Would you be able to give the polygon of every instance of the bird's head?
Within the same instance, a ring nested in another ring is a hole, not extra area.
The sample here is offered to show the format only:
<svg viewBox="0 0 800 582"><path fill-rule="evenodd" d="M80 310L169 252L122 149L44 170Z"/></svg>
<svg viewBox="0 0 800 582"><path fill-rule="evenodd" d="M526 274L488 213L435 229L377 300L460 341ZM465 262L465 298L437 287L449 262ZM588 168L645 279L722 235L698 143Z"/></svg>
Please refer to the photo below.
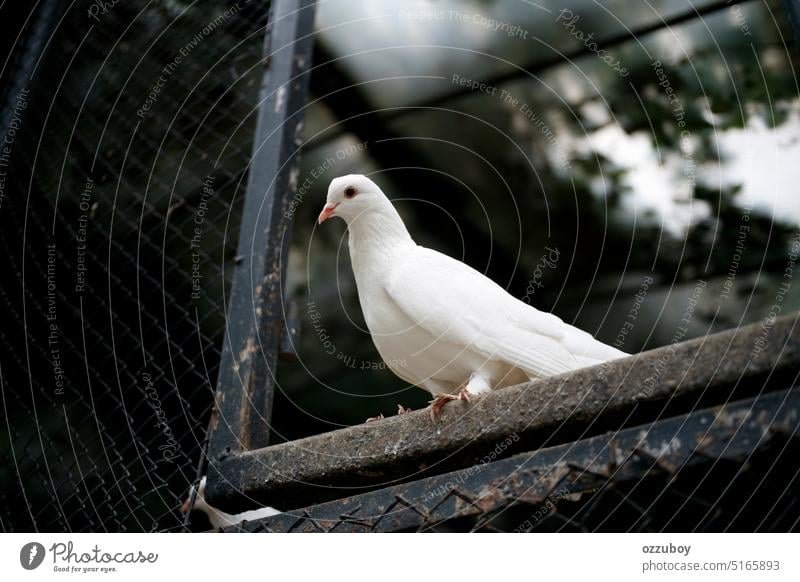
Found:
<svg viewBox="0 0 800 582"><path fill-rule="evenodd" d="M370 179L360 174L351 174L333 179L329 187L325 206L319 216L317 223L321 224L331 217L340 217L349 225L355 220L376 209L384 208L391 205L381 189Z"/></svg>

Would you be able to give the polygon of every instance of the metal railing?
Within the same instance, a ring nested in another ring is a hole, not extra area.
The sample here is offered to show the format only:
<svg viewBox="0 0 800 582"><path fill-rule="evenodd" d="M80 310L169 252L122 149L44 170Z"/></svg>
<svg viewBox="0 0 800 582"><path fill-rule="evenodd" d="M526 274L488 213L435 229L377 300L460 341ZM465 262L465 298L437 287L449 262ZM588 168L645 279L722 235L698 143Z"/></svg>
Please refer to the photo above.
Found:
<svg viewBox="0 0 800 582"><path fill-rule="evenodd" d="M332 59L322 49L312 62L315 3L311 0L275 0L268 18L266 3L228 4L224 15L147 12L133 15L121 5L91 17L89 1L67 14L59 2L43 3L24 38L4 101L3 130L7 133L23 88L32 88L25 116L26 136L13 146L13 172L7 182L19 196L2 201L2 271L10 275L0 289L11 326L0 331L3 355L0 373L9 441L0 464L14 468L13 486L0 490L2 529L76 531L174 529L184 524L177 510L188 483L208 473L208 501L231 513L263 503L290 509L280 516L238 528L247 531L552 530L797 528L800 511L795 500L767 509L762 516L741 515L742 501L770 487L770 499L782 500L798 489L796 459L800 339L793 316L655 350L603 366L497 391L470 405L454 404L435 425L424 411L271 446L269 437L278 358L291 358L297 327L284 284L308 90L341 104L347 79L330 73ZM147 31L162 18L183 33L230 30L231 43L198 42L186 75L172 75L167 67L185 47L181 35L136 36L136 25ZM147 152L166 152L173 141L181 152L202 150L196 158L179 157L173 182L163 182ZM195 218L212 211L233 229L216 233L209 219L205 245L194 246ZM62 385L52 374L49 302L57 306L55 342L64 353ZM93 88L85 94L49 90L47 74ZM48 296L50 258L59 265L55 276L71 281ZM366 131L366 117L344 116L345 130ZM717 471L739 480L732 491L723 477L710 490L707 475ZM181 97L153 89L165 73ZM401 142L389 139L374 151L388 157ZM69 69L77 54L97 68ZM75 285L82 260L89 261L86 282ZM668 21L674 25L699 15L689 11ZM119 71L104 68L107 55L115 54ZM606 47L631 38L627 33L604 40ZM719 10L732 3L716 1L700 12ZM490 79L494 85L512 78L513 71ZM217 87L210 72L224 77L229 86ZM181 98L206 107L201 116ZM52 32L57 41L45 52L45 41ZM786 1L793 19L798 4ZM556 62L535 62L537 71Z"/></svg>

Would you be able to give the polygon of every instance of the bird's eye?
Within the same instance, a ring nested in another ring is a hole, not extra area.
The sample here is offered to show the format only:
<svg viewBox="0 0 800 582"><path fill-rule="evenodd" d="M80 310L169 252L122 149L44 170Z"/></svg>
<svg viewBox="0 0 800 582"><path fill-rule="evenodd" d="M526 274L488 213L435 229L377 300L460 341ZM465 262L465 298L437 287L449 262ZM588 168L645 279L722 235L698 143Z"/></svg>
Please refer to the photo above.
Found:
<svg viewBox="0 0 800 582"><path fill-rule="evenodd" d="M352 186L345 188L344 193L345 197L349 199L354 197L357 193L357 191L355 187Z"/></svg>

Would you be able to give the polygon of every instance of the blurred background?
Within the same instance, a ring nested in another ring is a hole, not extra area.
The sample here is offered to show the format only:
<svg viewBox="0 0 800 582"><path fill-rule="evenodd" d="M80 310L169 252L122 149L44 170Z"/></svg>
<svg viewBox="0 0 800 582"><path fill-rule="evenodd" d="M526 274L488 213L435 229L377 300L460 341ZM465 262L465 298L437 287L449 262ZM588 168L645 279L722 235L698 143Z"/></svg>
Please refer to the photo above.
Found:
<svg viewBox="0 0 800 582"><path fill-rule="evenodd" d="M756 321L769 315L779 296L784 314L800 308L800 288L780 289L800 223L800 107L796 48L782 2L775 0L678 2L430 0L328 0L317 4L315 45L286 292L300 303L299 363L280 364L273 420L273 443L360 423L369 416L425 406L428 396L385 370L364 326L350 267L343 222L315 226L331 178L348 173L367 173L393 199L417 242L461 259L500 283L514 295L632 353ZM180 525L179 506L202 454L224 332L225 312L263 68L261 53L268 2L158 0L149 3L43 2L3 17L19 38L7 35L3 84L4 124L20 111L2 196L2 378L4 431L0 431L0 527L5 530L165 530Z"/></svg>
<svg viewBox="0 0 800 582"><path fill-rule="evenodd" d="M427 396L384 371L364 374L363 363L381 362L364 329L340 222L313 227L331 177L353 172L369 174L393 198L417 242L464 260L537 308L550 311L630 353L756 321L769 314L800 219L800 197L794 195L800 134L796 52L780 2L692 3L668 1L647 3L439 1L340 2L318 6L316 61L324 64L311 75L316 100L308 109L303 178L315 174L296 216L290 284L298 296L312 300L320 316L316 327L305 313L300 366L281 368L281 396L274 419L276 432L289 439L396 410L396 402L419 408ZM693 294L700 300L684 334L679 328ZM800 290L794 287L784 302L786 312L797 309ZM594 42L604 47L609 64L585 45ZM473 91L463 80L487 84Z"/></svg>

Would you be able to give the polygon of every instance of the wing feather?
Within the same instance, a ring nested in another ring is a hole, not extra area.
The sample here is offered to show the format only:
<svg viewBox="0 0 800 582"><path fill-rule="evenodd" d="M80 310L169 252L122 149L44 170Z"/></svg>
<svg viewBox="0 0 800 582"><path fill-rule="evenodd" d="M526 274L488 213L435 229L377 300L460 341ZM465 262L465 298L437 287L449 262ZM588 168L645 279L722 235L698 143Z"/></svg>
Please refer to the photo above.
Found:
<svg viewBox="0 0 800 582"><path fill-rule="evenodd" d="M395 270L386 290L388 295L409 318L437 338L474 350L484 358L505 361L521 369L531 376L550 376L581 367L581 363L561 342L565 337L565 324L556 316L540 312L516 299L488 278L465 264L433 250L417 247Z"/></svg>

